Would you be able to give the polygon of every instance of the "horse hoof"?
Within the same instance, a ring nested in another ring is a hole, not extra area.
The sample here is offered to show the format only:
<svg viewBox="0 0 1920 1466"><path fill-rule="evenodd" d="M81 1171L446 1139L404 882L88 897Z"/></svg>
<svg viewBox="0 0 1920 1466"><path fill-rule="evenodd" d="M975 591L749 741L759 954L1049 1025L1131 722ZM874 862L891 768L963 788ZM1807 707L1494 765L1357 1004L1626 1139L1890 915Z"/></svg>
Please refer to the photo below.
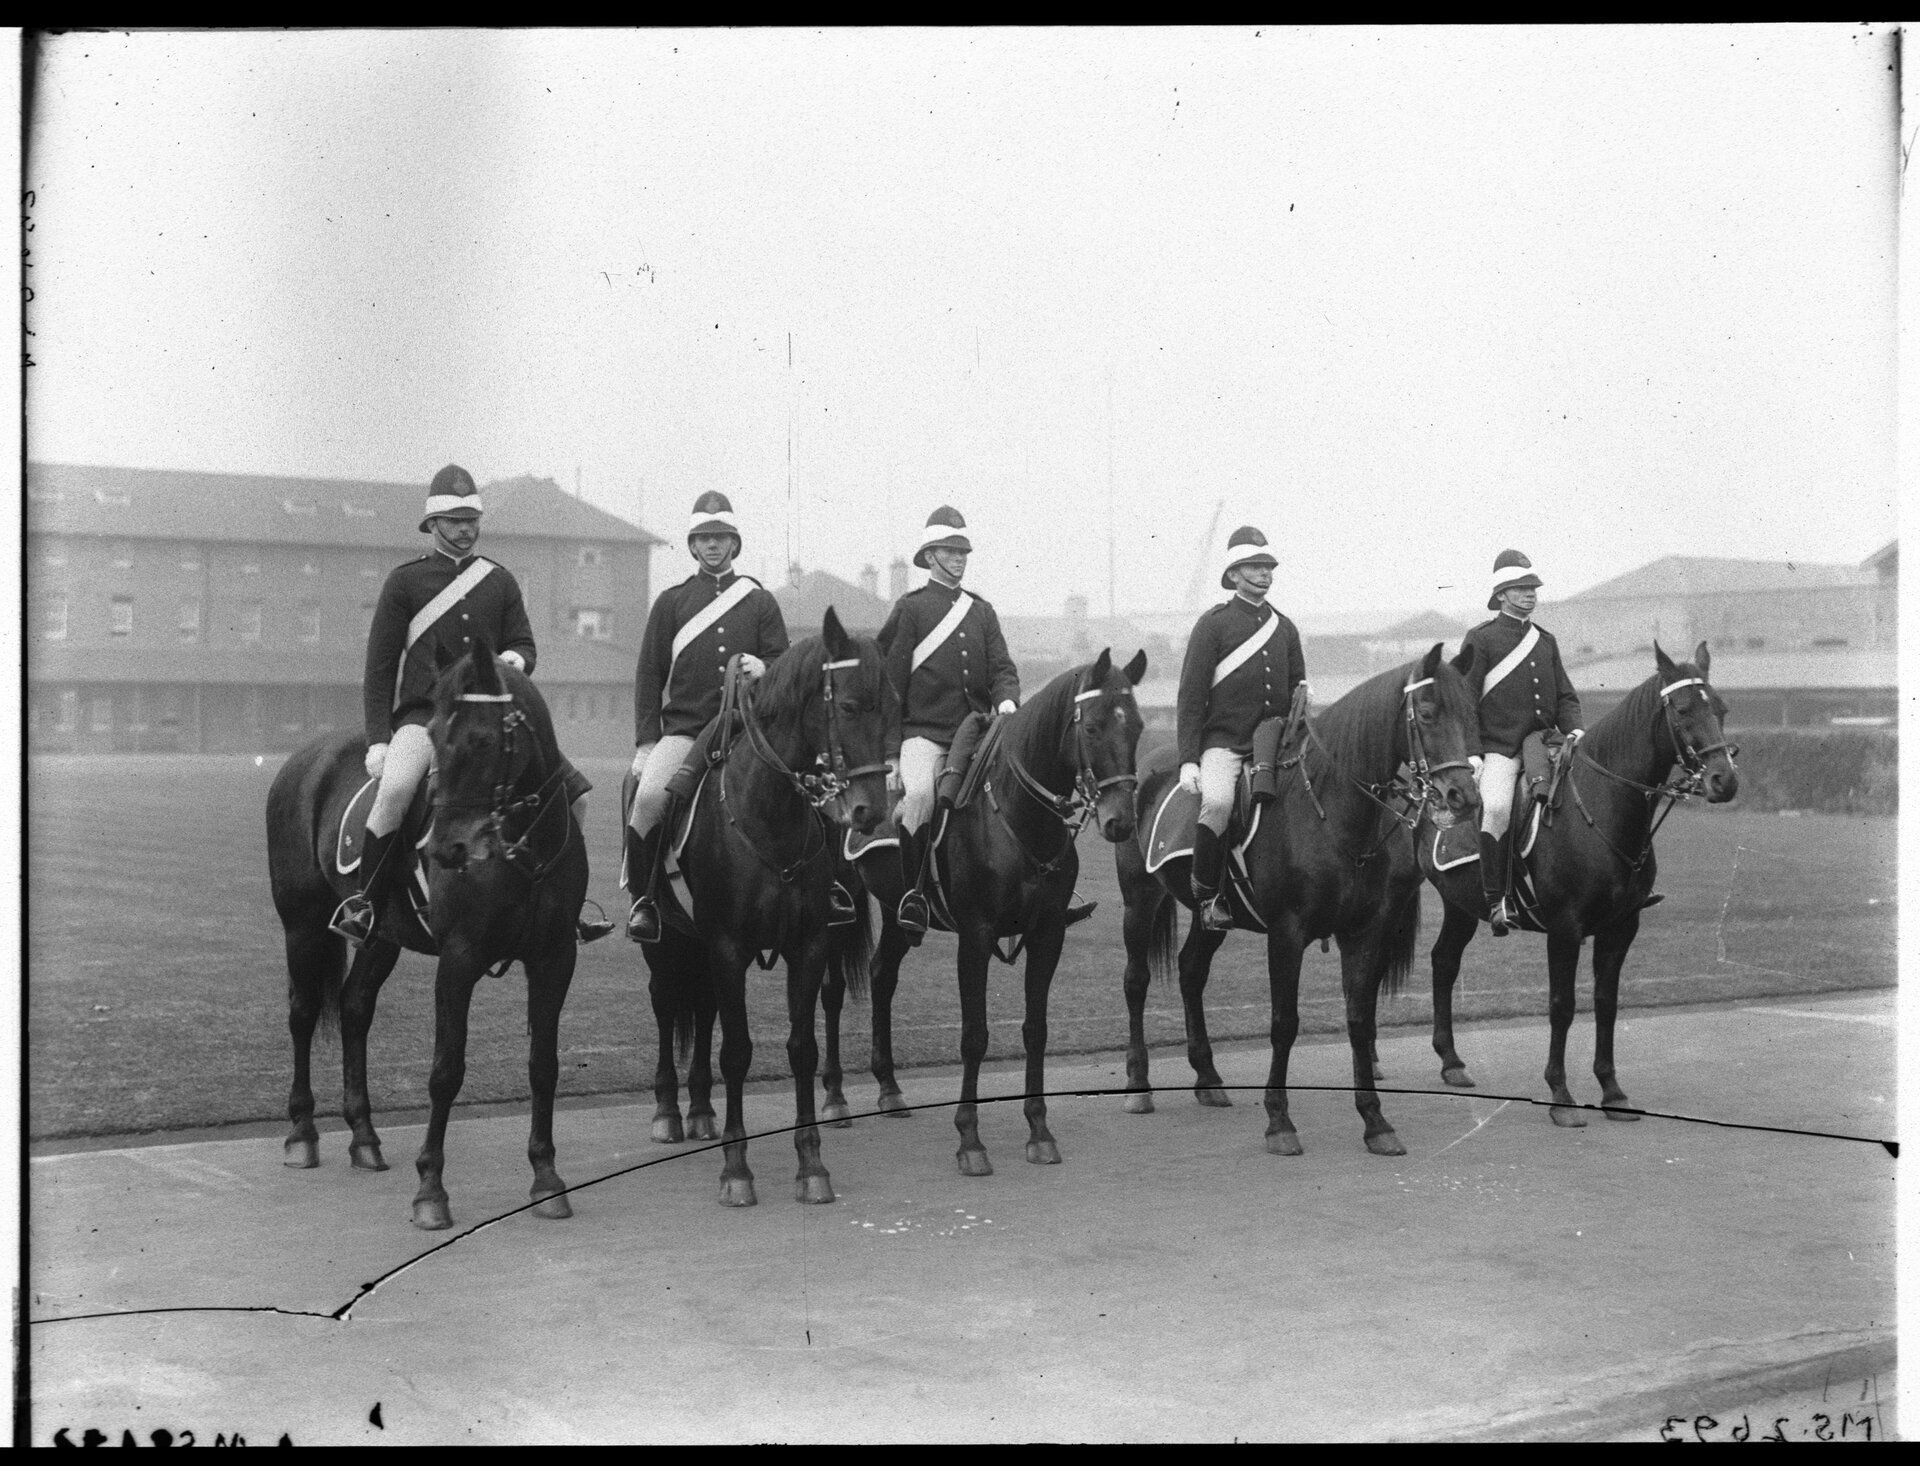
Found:
<svg viewBox="0 0 1920 1466"><path fill-rule="evenodd" d="M993 1174L993 1167L984 1149L973 1150L962 1148L957 1153L958 1167L962 1175L981 1177Z"/></svg>
<svg viewBox="0 0 1920 1466"><path fill-rule="evenodd" d="M690 1116L687 1123L687 1139L695 1141L711 1141L719 1138L715 1117L710 1114Z"/></svg>
<svg viewBox="0 0 1920 1466"><path fill-rule="evenodd" d="M1385 1069L1377 1063L1372 1066L1372 1077L1376 1082L1385 1079L1387 1076Z"/></svg>
<svg viewBox="0 0 1920 1466"><path fill-rule="evenodd" d="M667 1115L657 1115L653 1120L651 1130L651 1139L656 1143L673 1144L682 1142L685 1137L681 1119L678 1113Z"/></svg>
<svg viewBox="0 0 1920 1466"><path fill-rule="evenodd" d="M1403 1156L1407 1154L1406 1148L1393 1130L1389 1129L1374 1135L1366 1136L1366 1148L1373 1154L1381 1156Z"/></svg>
<svg viewBox="0 0 1920 1466"><path fill-rule="evenodd" d="M1285 1156L1297 1156L1303 1154L1304 1148L1298 1137L1297 1133L1291 1130L1268 1133L1265 1139L1266 1150L1271 1154Z"/></svg>
<svg viewBox="0 0 1920 1466"><path fill-rule="evenodd" d="M1463 1067L1443 1068L1442 1077L1445 1084L1454 1088L1472 1088L1476 1087L1467 1070Z"/></svg>
<svg viewBox="0 0 1920 1466"><path fill-rule="evenodd" d="M1588 1123L1586 1116L1579 1108L1557 1106L1551 1106L1550 1113L1554 1125L1564 1128L1584 1128Z"/></svg>
<svg viewBox="0 0 1920 1466"><path fill-rule="evenodd" d="M1620 1122L1633 1122L1642 1119L1641 1113L1636 1110L1623 1108L1624 1100L1621 1105L1614 1105L1610 1104L1604 1107L1604 1113L1609 1120Z"/></svg>
<svg viewBox="0 0 1920 1466"><path fill-rule="evenodd" d="M545 1219L559 1220L571 1218L574 1213L566 1195L562 1193L547 1193L543 1195L535 1193L536 1204L531 1208L533 1215Z"/></svg>
<svg viewBox="0 0 1920 1466"><path fill-rule="evenodd" d="M1155 1106L1152 1094L1146 1091L1136 1091L1127 1093L1123 1102L1124 1113L1135 1114L1149 1114L1154 1112Z"/></svg>
<svg viewBox="0 0 1920 1466"><path fill-rule="evenodd" d="M453 1225L449 1204L445 1199L415 1199L412 1208L412 1222L415 1227L424 1230L445 1230Z"/></svg>
<svg viewBox="0 0 1920 1466"><path fill-rule="evenodd" d="M851 1128L853 1124L850 1108L844 1099L828 1101L821 1109L819 1118L820 1123L835 1128Z"/></svg>
<svg viewBox="0 0 1920 1466"><path fill-rule="evenodd" d="M350 1157L352 1168L377 1172L389 1170L377 1143L356 1143L350 1144Z"/></svg>
<svg viewBox="0 0 1920 1466"><path fill-rule="evenodd" d="M722 1178L719 1197L720 1204L732 1207L749 1207L758 1203L751 1177Z"/></svg>
<svg viewBox="0 0 1920 1466"><path fill-rule="evenodd" d="M880 1094L877 1107L881 1113L890 1117L899 1118L909 1117L913 1112L898 1089Z"/></svg>
<svg viewBox="0 0 1920 1466"><path fill-rule="evenodd" d="M1051 1139L1043 1141L1029 1141L1026 1148L1026 1158L1029 1163L1043 1165L1059 1165L1062 1159L1057 1143Z"/></svg>
<svg viewBox="0 0 1920 1466"><path fill-rule="evenodd" d="M288 1168L303 1169L317 1168L320 1164L317 1140L297 1138L288 1139L285 1145L285 1151L282 1164Z"/></svg>
<svg viewBox="0 0 1920 1466"><path fill-rule="evenodd" d="M1232 1107L1233 1102L1230 1095L1223 1088L1197 1087L1195 1091L1197 1102L1204 1107Z"/></svg>
<svg viewBox="0 0 1920 1466"><path fill-rule="evenodd" d="M808 1204L820 1204L831 1203L837 1200L828 1176L823 1173L796 1177L794 1191L795 1201Z"/></svg>

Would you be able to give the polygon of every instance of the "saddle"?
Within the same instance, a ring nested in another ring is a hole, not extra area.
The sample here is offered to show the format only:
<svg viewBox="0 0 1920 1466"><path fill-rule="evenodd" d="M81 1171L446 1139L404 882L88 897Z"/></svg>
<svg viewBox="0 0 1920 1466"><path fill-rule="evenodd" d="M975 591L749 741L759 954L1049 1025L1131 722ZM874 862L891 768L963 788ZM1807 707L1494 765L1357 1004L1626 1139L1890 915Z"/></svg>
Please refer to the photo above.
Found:
<svg viewBox="0 0 1920 1466"><path fill-rule="evenodd" d="M1237 927L1266 931L1254 911L1244 853L1257 833L1267 801L1255 798L1251 760L1237 782L1233 811L1223 838L1228 857L1223 863L1223 889ZM1176 779L1156 803L1152 817L1137 824L1148 873L1156 872L1175 859L1193 856L1201 800L1198 792L1189 792ZM1285 720L1277 718L1268 721L1277 725Z"/></svg>
<svg viewBox="0 0 1920 1466"><path fill-rule="evenodd" d="M706 792L710 769L701 751L711 742L705 734L669 783L669 789L676 797L671 807L673 823L666 833L666 845L662 852L661 881L655 892L663 921L690 935L696 932L692 911L692 899L680 860L690 835L695 813ZM621 802L623 824L630 816L637 782L630 770L623 780ZM624 889L632 890L627 860L623 852L618 884ZM691 774L700 756L697 777Z"/></svg>
<svg viewBox="0 0 1920 1466"><path fill-rule="evenodd" d="M420 781L397 832L396 849L412 851L411 879L402 883L409 909L429 941L427 847L431 832L431 776ZM367 818L372 808L379 780L369 778L350 800L341 817L334 854L335 869L341 876L357 873L364 854Z"/></svg>

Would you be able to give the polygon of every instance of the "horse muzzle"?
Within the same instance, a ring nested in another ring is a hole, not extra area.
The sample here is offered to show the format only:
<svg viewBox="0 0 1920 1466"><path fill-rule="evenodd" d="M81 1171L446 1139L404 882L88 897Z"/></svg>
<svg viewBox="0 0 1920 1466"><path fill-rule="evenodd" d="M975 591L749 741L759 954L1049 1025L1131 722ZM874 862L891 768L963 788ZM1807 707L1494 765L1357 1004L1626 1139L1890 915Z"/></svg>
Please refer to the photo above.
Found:
<svg viewBox="0 0 1920 1466"><path fill-rule="evenodd" d="M1730 757L1721 755L1710 762L1703 772L1701 780L1702 793L1709 804L1718 804L1730 801L1736 796L1739 786L1739 774Z"/></svg>
<svg viewBox="0 0 1920 1466"><path fill-rule="evenodd" d="M1136 826L1133 795L1133 785L1129 783L1102 794L1097 806L1099 829L1103 838L1111 843L1123 843L1133 836Z"/></svg>

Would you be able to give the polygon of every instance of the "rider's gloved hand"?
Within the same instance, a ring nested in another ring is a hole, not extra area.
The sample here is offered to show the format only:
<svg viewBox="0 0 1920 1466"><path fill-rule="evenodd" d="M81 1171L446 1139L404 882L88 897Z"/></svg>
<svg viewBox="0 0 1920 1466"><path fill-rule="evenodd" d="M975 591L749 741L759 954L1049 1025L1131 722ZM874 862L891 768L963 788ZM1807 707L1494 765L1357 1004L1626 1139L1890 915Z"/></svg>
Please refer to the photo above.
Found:
<svg viewBox="0 0 1920 1466"><path fill-rule="evenodd" d="M742 673L748 678L757 680L764 675L766 668L765 662L753 654L740 654L739 662Z"/></svg>
<svg viewBox="0 0 1920 1466"><path fill-rule="evenodd" d="M897 799L904 794L904 785L900 773L897 759L887 759L887 771L886 786L890 796Z"/></svg>
<svg viewBox="0 0 1920 1466"><path fill-rule="evenodd" d="M1009 714L1016 711L1016 703L1010 699L1001 701L996 710L1000 715Z"/></svg>
<svg viewBox="0 0 1920 1466"><path fill-rule="evenodd" d="M383 742L369 746L365 759L365 767L368 777L377 780L382 776L389 744Z"/></svg>
<svg viewBox="0 0 1920 1466"><path fill-rule="evenodd" d="M498 660L506 662L524 674L526 670L525 658L517 650L507 650L498 653Z"/></svg>
<svg viewBox="0 0 1920 1466"><path fill-rule="evenodd" d="M631 773L636 780L642 775L645 765L654 745L648 744L637 747L631 767Z"/></svg>
<svg viewBox="0 0 1920 1466"><path fill-rule="evenodd" d="M1577 728L1566 736L1565 741L1566 746L1570 750L1585 737L1585 729Z"/></svg>
<svg viewBox="0 0 1920 1466"><path fill-rule="evenodd" d="M1181 765L1179 779L1180 786L1189 793L1197 794L1200 790L1200 764L1189 762Z"/></svg>
<svg viewBox="0 0 1920 1466"><path fill-rule="evenodd" d="M1476 777L1480 774L1484 761L1483 757L1479 755L1469 755L1468 762Z"/></svg>

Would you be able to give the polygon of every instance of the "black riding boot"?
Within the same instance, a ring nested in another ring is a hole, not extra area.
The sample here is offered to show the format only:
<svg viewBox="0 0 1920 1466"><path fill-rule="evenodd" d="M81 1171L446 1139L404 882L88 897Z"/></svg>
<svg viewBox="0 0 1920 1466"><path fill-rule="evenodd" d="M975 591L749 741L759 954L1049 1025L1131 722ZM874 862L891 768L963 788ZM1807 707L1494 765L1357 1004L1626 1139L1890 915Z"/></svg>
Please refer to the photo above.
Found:
<svg viewBox="0 0 1920 1466"><path fill-rule="evenodd" d="M1483 891L1489 908L1489 919L1493 936L1500 937L1507 935L1513 923L1511 908L1508 903L1509 847L1505 834L1495 835L1482 831L1479 836L1482 868Z"/></svg>
<svg viewBox="0 0 1920 1466"><path fill-rule="evenodd" d="M638 943L656 943L661 939L662 929L656 897L656 890L665 822L663 821L644 835L638 835L628 825L625 840L629 889L635 896L630 908L626 929L629 940Z"/></svg>
<svg viewBox="0 0 1920 1466"><path fill-rule="evenodd" d="M931 861L934 825L932 818L916 832L902 834L901 850L903 869L911 884L898 903L895 915L896 923L911 946L917 946L930 927L930 909L924 890Z"/></svg>
<svg viewBox="0 0 1920 1466"><path fill-rule="evenodd" d="M386 895L392 884L392 874L388 869L389 865L403 865L405 861L392 853L398 831L378 834L365 834L359 871L360 890L343 901L333 917L329 928L357 947L365 945L377 930L384 910Z"/></svg>
<svg viewBox="0 0 1920 1466"><path fill-rule="evenodd" d="M1224 849L1220 838L1208 825L1197 825L1190 881L1197 914L1201 924L1207 931L1224 932L1233 929L1233 920L1229 906L1219 890L1224 854Z"/></svg>

